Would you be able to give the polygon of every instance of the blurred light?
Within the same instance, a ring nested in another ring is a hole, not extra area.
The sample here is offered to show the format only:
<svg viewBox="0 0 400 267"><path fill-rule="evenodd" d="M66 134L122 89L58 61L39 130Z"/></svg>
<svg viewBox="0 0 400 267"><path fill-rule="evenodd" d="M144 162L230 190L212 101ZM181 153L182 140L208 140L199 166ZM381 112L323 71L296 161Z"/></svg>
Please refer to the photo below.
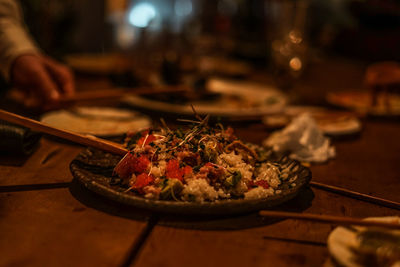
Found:
<svg viewBox="0 0 400 267"><path fill-rule="evenodd" d="M191 14L193 9L192 1L190 0L176 0L174 7L174 8L176 15L181 16L187 16Z"/></svg>
<svg viewBox="0 0 400 267"><path fill-rule="evenodd" d="M290 61L289 64L290 68L294 70L294 71L298 71L302 68L302 64L301 60L297 57L293 57Z"/></svg>
<svg viewBox="0 0 400 267"><path fill-rule="evenodd" d="M133 27L131 25L127 24L122 24L117 27L116 34L116 40L120 48L125 49L129 48L134 42L135 40L135 31Z"/></svg>
<svg viewBox="0 0 400 267"><path fill-rule="evenodd" d="M157 14L156 10L152 4L146 3L139 3L138 5L134 6L131 10L129 14L129 22L134 26L142 28L149 26L150 22L155 18Z"/></svg>
<svg viewBox="0 0 400 267"><path fill-rule="evenodd" d="M302 38L301 34L297 31L290 31L289 34L289 38L292 43L297 44L301 43L302 42Z"/></svg>

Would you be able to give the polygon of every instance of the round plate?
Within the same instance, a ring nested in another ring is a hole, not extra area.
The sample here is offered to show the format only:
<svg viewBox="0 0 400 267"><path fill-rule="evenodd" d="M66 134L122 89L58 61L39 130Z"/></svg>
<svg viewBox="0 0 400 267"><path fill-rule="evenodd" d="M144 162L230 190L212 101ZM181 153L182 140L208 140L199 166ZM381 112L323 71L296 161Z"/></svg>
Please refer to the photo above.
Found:
<svg viewBox="0 0 400 267"><path fill-rule="evenodd" d="M397 252L400 251L400 230L390 230L377 228L357 227L338 227L329 234L327 243L330 254L334 260L341 266L356 267L366 266L365 260L369 266L379 266L377 261L374 265L373 261L377 260L377 252L378 250L368 246L362 245L360 241L360 234L365 233L369 231L370 240L371 244L379 242L379 238L378 234L384 234L384 236L397 236ZM367 220L371 220L385 222L395 222L400 224L400 217L376 217L372 218L367 218ZM397 264L400 264L400 260L399 258ZM383 239L381 242L385 242ZM382 250L383 254L384 250Z"/></svg>
<svg viewBox="0 0 400 267"><path fill-rule="evenodd" d="M282 111L287 102L284 94L275 88L255 83L232 81L233 80L212 79L207 82L207 90L212 93L217 93L222 96L216 100L208 101L195 101L185 104L170 103L137 96L128 96L122 101L131 106L136 107L169 113L185 115L193 115L192 103L197 113L201 115L206 115L241 118L261 116L269 114L274 114Z"/></svg>
<svg viewBox="0 0 400 267"><path fill-rule="evenodd" d="M51 126L71 131L80 133L106 137L107 136L113 136L122 135L129 131L136 131L143 128L149 127L151 123L150 119L138 113L127 110L105 107L78 107L70 110L60 110L47 113L42 116L41 121Z"/></svg>
<svg viewBox="0 0 400 267"><path fill-rule="evenodd" d="M366 91L346 91L342 92L334 92L327 94L327 101L331 104L341 107L353 110L359 112L363 114L369 114L375 116L400 116L400 95L391 94L390 97L388 94L389 108L385 104L385 97L383 94L378 96L377 103L375 106L371 106L372 101L370 92Z"/></svg>
<svg viewBox="0 0 400 267"><path fill-rule="evenodd" d="M275 127L281 127L285 126L290 123L291 119L303 113L308 113L315 119L318 126L320 130L329 135L335 136L353 134L359 132L362 128L360 120L356 116L350 112L342 111L336 111L323 108L319 107L309 106L287 106L285 109L283 114L267 116L263 117L263 123L268 126Z"/></svg>
<svg viewBox="0 0 400 267"><path fill-rule="evenodd" d="M113 168L118 162L121 157L91 149L87 149L78 155L76 159L71 163L70 168L73 175L76 178L87 188L103 196L118 202L153 211L165 213L181 214L218 215L236 214L274 207L295 197L309 182L311 178L311 173L309 169L303 166L299 162L286 158L282 158L278 163L285 164L290 164L292 172L286 182L292 177L297 174L296 185L292 187L289 182L283 183L278 189L283 191L279 194L262 199L248 200L241 199L221 200L213 202L206 202L200 203L194 202L155 200L146 199L132 192L125 192L126 189L110 184L112 171Z"/></svg>

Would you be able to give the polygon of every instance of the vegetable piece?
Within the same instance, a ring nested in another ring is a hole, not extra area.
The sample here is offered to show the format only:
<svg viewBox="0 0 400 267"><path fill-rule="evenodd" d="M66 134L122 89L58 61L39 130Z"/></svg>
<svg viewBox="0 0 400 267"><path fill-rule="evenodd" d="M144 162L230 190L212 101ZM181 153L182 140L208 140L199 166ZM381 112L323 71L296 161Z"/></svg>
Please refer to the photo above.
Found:
<svg viewBox="0 0 400 267"><path fill-rule="evenodd" d="M116 173L119 177L123 178L127 178L131 176L131 175L134 171L133 167L135 160L136 162L136 157L132 154L131 153L127 153L120 161L116 166L114 169L114 173Z"/></svg>
<svg viewBox="0 0 400 267"><path fill-rule="evenodd" d="M166 185L162 190L160 194L160 199L164 199L164 200L168 199L172 199L179 200L176 198L183 189L184 186L183 185L178 179L167 179L166 184Z"/></svg>
<svg viewBox="0 0 400 267"><path fill-rule="evenodd" d="M137 176L135 181L133 185L132 184L132 189L139 189L139 191L144 187L153 183L154 181L154 177L151 175L145 174L147 173L143 173Z"/></svg>
<svg viewBox="0 0 400 267"><path fill-rule="evenodd" d="M184 176L191 174L193 171L192 167L188 166L185 166L182 170L183 177Z"/></svg>
<svg viewBox="0 0 400 267"><path fill-rule="evenodd" d="M131 163L133 164L132 168L135 173L139 174L144 172L147 171L148 167L150 163L150 161L147 156L142 155Z"/></svg>
<svg viewBox="0 0 400 267"><path fill-rule="evenodd" d="M179 162L175 159L170 159L172 160L168 161L166 169L166 177L171 179L174 178L180 180L178 181L182 181L183 177L183 173L181 171L179 166Z"/></svg>
<svg viewBox="0 0 400 267"><path fill-rule="evenodd" d="M265 180L259 180L261 181L257 181L253 184L255 184L266 189L270 188L269 187L269 185L267 181Z"/></svg>
<svg viewBox="0 0 400 267"><path fill-rule="evenodd" d="M141 138L142 134L141 132L137 132L135 133L131 133L127 134L127 140L130 140L127 143L127 147L130 149L136 145L138 140Z"/></svg>
<svg viewBox="0 0 400 267"><path fill-rule="evenodd" d="M235 187L241 179L242 177L241 173L238 171L234 171L232 175L227 178L226 179L224 183L225 186L228 187Z"/></svg>
<svg viewBox="0 0 400 267"><path fill-rule="evenodd" d="M137 143L139 146L151 144L150 143L157 139L154 135L146 135L144 136L143 136L139 139Z"/></svg>
<svg viewBox="0 0 400 267"><path fill-rule="evenodd" d="M179 163L176 159L172 159L167 163L166 172L166 177L170 179L177 179L180 181L182 181L185 176L190 175L193 171L192 167L188 166L183 166L185 167L180 168Z"/></svg>

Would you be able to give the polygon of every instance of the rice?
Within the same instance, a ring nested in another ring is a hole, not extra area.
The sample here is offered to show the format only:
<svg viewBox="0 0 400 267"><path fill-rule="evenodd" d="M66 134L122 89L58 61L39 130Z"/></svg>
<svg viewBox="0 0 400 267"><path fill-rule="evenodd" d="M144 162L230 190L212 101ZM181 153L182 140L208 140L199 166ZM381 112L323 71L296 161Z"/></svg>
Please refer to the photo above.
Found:
<svg viewBox="0 0 400 267"><path fill-rule="evenodd" d="M255 199L266 198L270 196L274 195L274 190L275 189L271 188L266 189L262 187L257 187L255 188L254 188L245 193L244 194L244 198L247 199Z"/></svg>
<svg viewBox="0 0 400 267"><path fill-rule="evenodd" d="M189 179L185 185L181 193L182 195L182 199L186 201L205 202L203 201L208 200L212 201L218 199L219 197L223 198L227 198L231 196L230 195L225 193L220 188L217 192L205 179Z"/></svg>
<svg viewBox="0 0 400 267"><path fill-rule="evenodd" d="M267 181L270 186L271 187L275 189L281 184L280 176L280 172L278 167L272 164L267 162L268 163L263 163L259 169L257 171L258 174L255 180L258 181L264 180Z"/></svg>

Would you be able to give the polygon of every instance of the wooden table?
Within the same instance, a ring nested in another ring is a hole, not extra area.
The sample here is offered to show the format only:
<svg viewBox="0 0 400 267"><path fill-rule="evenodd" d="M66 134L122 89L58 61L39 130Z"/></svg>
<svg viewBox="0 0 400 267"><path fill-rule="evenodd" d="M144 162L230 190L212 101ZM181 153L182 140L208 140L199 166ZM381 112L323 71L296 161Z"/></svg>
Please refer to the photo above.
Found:
<svg viewBox="0 0 400 267"><path fill-rule="evenodd" d="M49 138L42 138L40 146L32 156L24 159L7 156L0 157L0 266L288 266L321 266L328 257L326 240L334 225L294 220L274 220L261 218L255 213L225 217L191 217L159 215L119 204L92 193L74 181L69 169L70 163L83 147ZM362 134L351 138L333 141L337 151L337 158L325 164L311 166L314 180L389 199L400 202L400 141L400 123L391 121L364 120ZM284 210L322 214L362 217L399 215L399 211L364 202L310 187L296 198L279 208ZM259 143L267 136L268 130L260 122L237 126L237 133L243 140ZM359 75L364 70L355 67ZM311 87L303 87L305 92Z"/></svg>

